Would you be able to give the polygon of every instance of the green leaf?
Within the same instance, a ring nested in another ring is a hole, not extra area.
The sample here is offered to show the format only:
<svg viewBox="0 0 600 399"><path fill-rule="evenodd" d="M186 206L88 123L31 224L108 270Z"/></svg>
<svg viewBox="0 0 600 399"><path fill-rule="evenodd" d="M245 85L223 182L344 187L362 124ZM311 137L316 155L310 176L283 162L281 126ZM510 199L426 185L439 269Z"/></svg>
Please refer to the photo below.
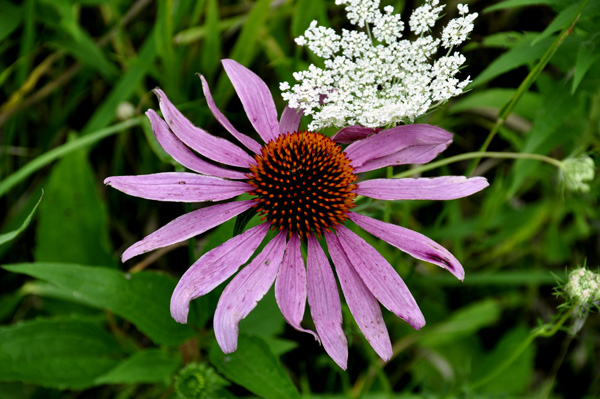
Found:
<svg viewBox="0 0 600 399"><path fill-rule="evenodd" d="M600 57L600 52L598 49L600 42L600 32L595 34L592 38L583 42L579 48L577 58L575 64L575 70L571 90L571 94L574 94L583 78L590 68Z"/></svg>
<svg viewBox="0 0 600 399"><path fill-rule="evenodd" d="M484 13L505 9L521 7L533 5L553 5L562 4L564 0L505 0L484 9Z"/></svg>
<svg viewBox="0 0 600 399"><path fill-rule="evenodd" d="M42 193L40 198L31 211L25 219L19 228L8 233L0 234L0 245L8 242L16 238L20 233L26 229L31 221L34 214L42 199L44 193L42 189Z"/></svg>
<svg viewBox="0 0 600 399"><path fill-rule="evenodd" d="M40 319L0 328L0 381L23 381L51 387L62 388L82 389L93 385L95 378L109 370L117 364L117 359L121 354L115 341L106 331L96 324L88 321L76 319Z"/></svg>
<svg viewBox="0 0 600 399"><path fill-rule="evenodd" d="M6 194L10 189L40 169L54 161L82 148L84 148L100 140L116 133L118 133L140 124L142 119L140 118L131 119L97 131L88 135L88 136L75 139L51 150L37 157L10 175L0 182L0 198Z"/></svg>
<svg viewBox="0 0 600 399"><path fill-rule="evenodd" d="M500 56L489 65L468 87L471 88L478 86L494 78L519 67L540 59L552 44L555 38L549 37L532 44L531 39L519 45L509 50Z"/></svg>
<svg viewBox="0 0 600 399"><path fill-rule="evenodd" d="M0 13L0 42L7 37L20 25L22 17L22 9L11 2L6 0L0 0L0 10L3 10Z"/></svg>
<svg viewBox="0 0 600 399"><path fill-rule="evenodd" d="M227 57L235 60L243 65L248 66L254 58L256 51L260 29L265 26L265 22L269 13L269 7L272 0L258 0L254 5L243 25L241 31L231 52ZM221 74L217 86L215 93L217 104L221 104L226 103L233 93L233 88L225 74Z"/></svg>
<svg viewBox="0 0 600 399"><path fill-rule="evenodd" d="M212 81L215 73L220 64L221 52L221 34L219 30L219 13L217 0L208 0L206 4L206 13L205 22L206 34L202 48L201 64L202 74L206 76L208 81Z"/></svg>
<svg viewBox="0 0 600 399"><path fill-rule="evenodd" d="M422 344L434 346L447 343L447 342L471 335L483 327L491 325L499 319L501 308L498 302L488 299L470 305L455 311L448 320L433 326L430 330L422 330L427 333L422 340Z"/></svg>
<svg viewBox="0 0 600 399"><path fill-rule="evenodd" d="M41 205L34 252L35 260L40 261L51 262L58 261L96 265L115 266L115 261L112 255L112 251L108 233L108 221L105 206L100 200L97 186L98 182L83 151L79 151L64 158L54 167L48 181L45 200Z"/></svg>
<svg viewBox="0 0 600 399"><path fill-rule="evenodd" d="M119 76L119 69L107 59L102 51L88 34L77 25L77 35L65 36L54 40L54 44L58 48L66 51L84 65L91 68L110 81Z"/></svg>
<svg viewBox="0 0 600 399"><path fill-rule="evenodd" d="M157 50L155 42L155 35L149 31L148 36L136 58L129 61L129 67L122 75L104 101L96 110L82 130L82 135L87 135L95 131L103 128L109 125L115 117L117 106L122 102L128 99L143 80L149 70L152 66L157 54Z"/></svg>
<svg viewBox="0 0 600 399"><path fill-rule="evenodd" d="M523 393L528 387L532 378L534 365L534 346L529 344L529 347L508 367L503 370L498 376L479 388L478 391L488 394L501 395L506 395ZM517 326L505 334L493 350L478 366L474 371L474 376L473 380L477 380L482 377L487 375L495 370L498 365L511 356L512 353L519 349L523 342L527 340L529 334L526 328L522 326Z"/></svg>
<svg viewBox="0 0 600 399"><path fill-rule="evenodd" d="M68 292L73 301L80 302L97 308L106 309L131 322L142 332L157 344L176 345L191 337L194 333L189 326L177 323L171 318L169 307L171 295L176 283L167 276L150 272L142 272L131 274L125 273L108 268L57 263L24 263L2 266L6 269L13 272L26 274L49 282Z"/></svg>
<svg viewBox="0 0 600 399"><path fill-rule="evenodd" d="M168 356L163 350L155 349L151 349L136 353L129 358L123 361L108 372L95 380L95 384L121 384L152 383L164 381L180 366L180 360Z"/></svg>
<svg viewBox="0 0 600 399"><path fill-rule="evenodd" d="M279 399L284 398L289 399L300 398L299 393L282 367L278 359L270 350L266 342L260 338L240 334L238 341L238 347L235 352L225 355L215 341L211 347L209 357L211 362L219 372L235 383L245 388L258 396L267 399Z"/></svg>
<svg viewBox="0 0 600 399"><path fill-rule="evenodd" d="M453 113L485 108L491 108L499 111L516 93L515 89L493 88L483 91L475 91L461 97L461 99L451 105L450 112ZM522 116L528 119L533 119L543 101L543 97L536 93L526 92L521 99L515 106L513 112Z"/></svg>

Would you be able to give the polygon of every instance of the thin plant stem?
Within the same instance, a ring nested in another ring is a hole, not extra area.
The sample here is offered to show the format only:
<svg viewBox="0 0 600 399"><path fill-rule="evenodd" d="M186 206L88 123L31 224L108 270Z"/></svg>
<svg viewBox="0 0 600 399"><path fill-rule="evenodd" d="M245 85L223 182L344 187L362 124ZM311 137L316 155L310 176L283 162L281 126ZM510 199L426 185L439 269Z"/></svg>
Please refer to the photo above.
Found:
<svg viewBox="0 0 600 399"><path fill-rule="evenodd" d="M505 159L530 159L545 162L558 168L562 168L562 162L556 159L544 155L529 153L490 152L480 152L473 152L457 155L434 162L429 163L425 165L396 174L393 178L402 178L407 177L437 168L449 164L470 159L490 158Z"/></svg>
<svg viewBox="0 0 600 399"><path fill-rule="evenodd" d="M495 124L489 134L484 143L481 147L479 152L485 152L493 139L512 111L515 106L524 94L528 90L538 77L550 60L558 48L576 24L582 12L589 0L584 0L570 22L566 24L562 31L557 37L553 43L546 51L542 57L523 81L507 104L501 109ZM476 158L471 164L467 171L467 176L471 175L477 166L481 158Z"/></svg>
<svg viewBox="0 0 600 399"><path fill-rule="evenodd" d="M539 337L550 337L560 330L563 325L568 319L574 311L574 308L569 309L571 310L566 311L556 323L552 325L545 325L531 333L525 341L508 357L501 363L489 374L475 382L470 388L472 389L476 389L484 385L495 378L511 365L516 359L520 357L534 340Z"/></svg>

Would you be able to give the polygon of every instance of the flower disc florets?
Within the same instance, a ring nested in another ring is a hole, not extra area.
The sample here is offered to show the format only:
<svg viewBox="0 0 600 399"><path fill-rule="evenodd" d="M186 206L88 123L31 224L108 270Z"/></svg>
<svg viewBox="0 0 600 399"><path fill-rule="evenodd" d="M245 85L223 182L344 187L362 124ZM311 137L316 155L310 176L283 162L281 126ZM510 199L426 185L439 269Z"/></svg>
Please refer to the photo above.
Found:
<svg viewBox="0 0 600 399"><path fill-rule="evenodd" d="M318 236L346 220L348 211L354 206L356 176L348 158L340 146L326 136L313 132L304 131L284 134L262 146L261 155L255 155L256 164L250 167L249 183L256 189L249 194L256 196L256 209L279 230L287 229L290 233L296 232L305 240L312 232Z"/></svg>

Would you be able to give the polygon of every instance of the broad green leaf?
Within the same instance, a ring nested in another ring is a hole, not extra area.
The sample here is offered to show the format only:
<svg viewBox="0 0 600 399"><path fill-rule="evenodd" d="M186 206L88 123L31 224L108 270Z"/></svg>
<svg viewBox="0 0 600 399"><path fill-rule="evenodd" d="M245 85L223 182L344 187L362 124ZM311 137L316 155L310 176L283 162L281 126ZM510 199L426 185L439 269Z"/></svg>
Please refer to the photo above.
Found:
<svg viewBox="0 0 600 399"><path fill-rule="evenodd" d="M20 25L22 17L22 11L21 7L17 6L13 3L9 1L5 0L0 0L0 10L2 10L0 13L0 42L7 37Z"/></svg>
<svg viewBox="0 0 600 399"><path fill-rule="evenodd" d="M27 228L32 219L34 214L42 199L43 195L43 190L40 198L33 208L29 214L25 219L19 228L8 233L0 234L0 245L8 242L14 239L23 231Z"/></svg>
<svg viewBox="0 0 600 399"><path fill-rule="evenodd" d="M281 365L278 358L271 352L266 342L259 338L240 334L238 341L238 348L234 353L224 354L216 342L211 346L209 356L211 363L216 367L218 371L232 381L260 397L267 399L279 399L284 398L289 399L300 398L299 394Z"/></svg>
<svg viewBox="0 0 600 399"><path fill-rule="evenodd" d="M435 346L436 345L445 344L450 341L471 335L482 328L491 325L499 319L501 310L500 304L493 300L488 299L474 303L456 311L450 316L448 320L433 326L430 330L424 329L425 335L422 340L422 344Z"/></svg>
<svg viewBox="0 0 600 399"><path fill-rule="evenodd" d="M48 262L60 261L96 265L115 266L108 234L108 221L105 207L99 198L98 183L96 178L83 151L79 151L64 158L53 168L46 187L46 197L40 207L39 223L36 232L36 243L34 254L36 260Z"/></svg>
<svg viewBox="0 0 600 399"><path fill-rule="evenodd" d="M482 91L475 91L461 97L461 99L451 105L450 113L461 112L481 108L491 108L499 110L516 94L516 89L494 88ZM526 92L521 99L515 106L513 112L529 119L533 120L542 103L543 97L536 93Z"/></svg>
<svg viewBox="0 0 600 399"><path fill-rule="evenodd" d="M322 0L300 0L295 3L295 7L292 16L292 20L290 32L292 37L297 37L304 34L305 31L313 20L318 20L321 26L330 26L327 14L327 10L325 2Z"/></svg>
<svg viewBox="0 0 600 399"><path fill-rule="evenodd" d="M51 387L81 389L92 386L95 379L116 365L121 354L116 342L106 331L96 324L88 321L76 319L38 319L0 328L0 381L23 381Z"/></svg>
<svg viewBox="0 0 600 399"><path fill-rule="evenodd" d="M176 283L167 276L150 272L144 272L129 274L107 268L72 264L52 263L25 263L3 266L9 271L26 274L49 282L68 292L74 301L80 302L98 308L108 310L131 322L142 332L157 344L176 345L184 341L193 335L193 331L189 326L177 323L171 318L169 307L171 295Z"/></svg>
<svg viewBox="0 0 600 399"><path fill-rule="evenodd" d="M120 363L115 367L95 380L95 384L128 384L161 382L167 380L180 364L178 359L168 356L163 350L155 349L151 349L138 352Z"/></svg>
<svg viewBox="0 0 600 399"><path fill-rule="evenodd" d="M479 388L477 391L488 394L503 395L518 394L523 392L529 386L533 374L534 364L534 357L535 351L533 345L530 345L521 356L520 356L508 367L503 370L498 376ZM488 356L474 370L474 380L484 377L495 370L503 361L511 356L528 338L529 332L522 326L517 326L506 333Z"/></svg>
<svg viewBox="0 0 600 399"><path fill-rule="evenodd" d="M554 19L535 40L534 43L545 38L562 29L569 24L570 24L573 19L578 11L582 1L586 0L582 0L578 2L575 2L562 10L558 14Z"/></svg>
<svg viewBox="0 0 600 399"><path fill-rule="evenodd" d="M554 38L548 37L533 44L531 41L526 41L504 53L492 62L469 86L471 88L476 87L494 78L519 67L540 59L544 54L548 48L552 45Z"/></svg>

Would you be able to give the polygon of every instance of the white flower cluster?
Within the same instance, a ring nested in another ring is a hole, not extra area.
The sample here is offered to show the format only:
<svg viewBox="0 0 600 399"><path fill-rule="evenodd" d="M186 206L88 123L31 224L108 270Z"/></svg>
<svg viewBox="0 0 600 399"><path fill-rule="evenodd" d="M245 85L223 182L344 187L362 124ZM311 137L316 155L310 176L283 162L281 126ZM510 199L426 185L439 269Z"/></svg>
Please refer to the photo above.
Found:
<svg viewBox="0 0 600 399"><path fill-rule="evenodd" d="M592 272L590 270L583 268L579 268L569 272L569 280L564 289L571 299L575 301L576 303L581 305L600 300L600 275Z"/></svg>
<svg viewBox="0 0 600 399"><path fill-rule="evenodd" d="M561 174L567 189L573 191L589 192L590 186L587 182L593 180L595 175L595 167L593 159L588 156L581 156L574 158L568 158L563 161L562 162Z"/></svg>
<svg viewBox="0 0 600 399"><path fill-rule="evenodd" d="M431 36L431 29L439 18L444 6L439 4L439 0L426 0L425 4L414 10L409 20L410 31L417 36L415 40L403 39L404 25L399 14L393 14L393 6L385 6L383 13L379 9L379 0L336 0L336 5L344 4L349 22L366 31L345 30L339 35L333 29L320 26L314 20L303 35L297 38L295 43L307 47L324 61L324 69L311 64L308 70L294 73L294 77L298 83L293 86L286 82L281 83L282 96L291 108L302 108L307 115L312 115L313 120L308 129L318 130L324 127L358 125L369 127L382 127L412 121L433 107L461 93L470 80L460 80L455 77L466 58L458 52L451 54L453 47L465 41L472 30L477 13L469 14L467 5L458 4L459 17L451 20L443 30L441 39ZM435 57L440 45L448 49L446 55Z"/></svg>

